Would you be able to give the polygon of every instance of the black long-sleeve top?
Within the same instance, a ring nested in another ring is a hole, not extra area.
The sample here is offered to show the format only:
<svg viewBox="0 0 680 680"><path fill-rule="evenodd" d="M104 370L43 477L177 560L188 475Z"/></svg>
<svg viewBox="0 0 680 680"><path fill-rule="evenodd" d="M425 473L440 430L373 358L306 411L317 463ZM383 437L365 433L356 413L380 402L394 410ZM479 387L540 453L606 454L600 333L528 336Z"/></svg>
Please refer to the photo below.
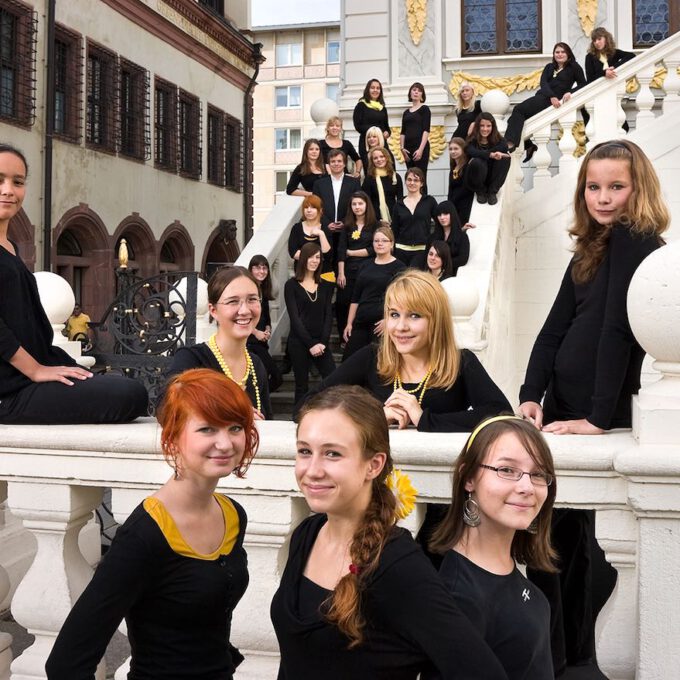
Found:
<svg viewBox="0 0 680 680"><path fill-rule="evenodd" d="M404 146L411 154L420 147L423 132L430 132L431 124L431 112L428 106L423 104L415 111L405 110L402 116L402 124L401 135L405 137Z"/></svg>
<svg viewBox="0 0 680 680"><path fill-rule="evenodd" d="M290 258L294 258L295 253L299 250L307 243L315 243L321 245L319 235L309 236L305 234L302 222L296 222L291 228L288 241L288 250ZM323 232L328 240L329 244L333 244L331 234L327 227L322 223L321 228ZM324 260L330 255L330 251L323 254Z"/></svg>
<svg viewBox="0 0 680 680"><path fill-rule="evenodd" d="M362 190L369 196L377 218L381 220L380 207L380 202L377 182L380 181L383 187L386 204L390 212L390 216L392 215L396 202L402 200L404 194L403 183L400 175L395 173L396 182L393 181L393 176L389 175L378 177L372 177L368 176L364 179Z"/></svg>
<svg viewBox="0 0 680 680"><path fill-rule="evenodd" d="M465 149L466 154L472 158L479 158L487 161L492 160L489 155L493 152L497 152L508 153L507 141L502 137L496 144L490 145L480 144L475 137L471 139L467 142Z"/></svg>
<svg viewBox="0 0 680 680"><path fill-rule="evenodd" d="M9 361L21 347L39 363L48 366L75 366L76 362L61 349L53 345L53 330L41 303L35 277L27 268L19 256L16 244L12 242L17 254L14 255L0 245L0 397L8 396L32 384L30 379L12 366Z"/></svg>
<svg viewBox="0 0 680 680"><path fill-rule="evenodd" d="M438 240L445 241L449 247L451 253L453 269L452 275L456 275L458 269L468 263L470 248L469 238L466 232L462 230L460 226L452 224L447 238L445 238L443 227L436 221L435 226L428 247L428 249L432 242Z"/></svg>
<svg viewBox="0 0 680 680"><path fill-rule="evenodd" d="M345 276L350 279L356 279L358 272L362 265L375 255L372 242L375 228L363 227L360 231L357 238L353 237L357 230L353 230L346 225L340 234L338 249L338 262L345 262ZM347 250L360 250L365 248L368 252L368 256L347 256Z"/></svg>
<svg viewBox="0 0 680 680"><path fill-rule="evenodd" d="M574 92L587 83L581 66L573 60L568 62L561 70L557 70L551 61L545 66L541 76L540 83L539 92L549 99L555 97L561 100L564 95L568 92Z"/></svg>
<svg viewBox="0 0 680 680"><path fill-rule="evenodd" d="M395 243L407 245L423 245L427 243L432 229L432 223L435 218L435 212L438 204L434 197L427 195L421 197L413 213L401 200L394 205L392 227L395 238Z"/></svg>
<svg viewBox="0 0 680 680"><path fill-rule="evenodd" d="M166 382L175 375L194 368L209 368L222 373L222 369L212 351L205 342L189 347L183 347L177 350L166 373ZM255 370L260 398L260 407L265 419L269 420L273 418L273 413L271 405L269 390L268 373L259 357L255 354L250 354ZM249 377L245 387L245 391L254 407L257 407L257 396L252 377ZM236 376L239 380L242 376Z"/></svg>
<svg viewBox="0 0 680 680"><path fill-rule="evenodd" d="M322 280L318 285L316 295L310 295L295 278L290 278L284 286L284 298L290 321L290 333L299 340L309 349L319 343L328 346L330 336L332 319L331 306L334 286Z"/></svg>
<svg viewBox="0 0 680 680"><path fill-rule="evenodd" d="M480 100L476 100L472 109L466 109L462 110L457 113L457 126L452 136L461 138L465 140L468 136L468 131L471 124L474 123L478 115L482 112Z"/></svg>
<svg viewBox="0 0 680 680"><path fill-rule="evenodd" d="M455 206L462 224L465 224L469 222L474 196L474 192L469 188L467 179L468 165L467 163L458 175L454 177L454 172L452 169L449 174L448 200L452 202Z"/></svg>
<svg viewBox="0 0 680 680"><path fill-rule="evenodd" d="M444 557L439 572L448 590L475 630L479 632L502 664L510 680L553 680L554 676L550 642L550 607L544 594L520 573L516 566L510 574L502 575L489 572L453 550L449 550Z"/></svg>
<svg viewBox="0 0 680 680"><path fill-rule="evenodd" d="M355 322L367 324L374 323L383 318L384 300L386 290L393 278L407 266L399 259L395 258L391 263L379 264L372 259L364 263L358 273L352 296L351 302L358 305L355 318Z"/></svg>
<svg viewBox="0 0 680 680"><path fill-rule="evenodd" d="M259 331L264 332L267 326L271 327L271 318L270 311L269 300L262 295L260 319L256 325L256 329ZM268 347L268 342L258 340L253 333L248 337L247 344L248 347L256 344Z"/></svg>
<svg viewBox="0 0 680 680"><path fill-rule="evenodd" d="M332 593L306 578L303 574L308 558L320 530L327 520L326 515L318 514L304 520L292 535L288 559L279 588L272 601L271 616L282 656L277 680L415 680L423 669L435 669L443 680L465 679L488 680L507 677L497 659L458 609L432 566L406 530L395 528L382 550L376 570L368 579L361 596L362 612L367 620L364 642L350 651L347 638L323 617L324 602Z"/></svg>
<svg viewBox="0 0 680 680"><path fill-rule="evenodd" d="M301 174L302 164L298 164L292 172L289 179L286 189L286 193L290 195L302 185L302 189L309 192L312 192L314 182L326 173L313 173Z"/></svg>
<svg viewBox="0 0 680 680"><path fill-rule="evenodd" d="M369 128L376 126L380 128L382 132L387 132L391 134L391 129L389 125L387 110L385 106L379 111L366 105L363 100L359 100L354 109L353 116L353 122L355 130L359 133L359 153L364 164L367 168L366 133Z"/></svg>
<svg viewBox="0 0 680 680"><path fill-rule="evenodd" d="M591 83L599 78L604 76L604 68L603 64L598 57L588 52L585 58L585 71L587 83ZM607 60L609 67L616 68L626 62L635 57L634 53L616 49L613 55Z"/></svg>
<svg viewBox="0 0 680 680"><path fill-rule="evenodd" d="M125 617L132 654L129 680L231 680L235 667L243 658L229 643L232 613L248 585L247 557L243 545L247 519L242 507L230 499L216 496L223 510L226 531L222 546L211 555L198 555L184 542L172 518L152 496L138 506L118 530L110 548L95 571L94 576L66 619L46 664L47 678L51 680L94 680L96 667L121 620Z"/></svg>
<svg viewBox="0 0 680 680"><path fill-rule="evenodd" d="M463 348L461 352L460 371L455 383L447 388L426 388L421 405L423 412L417 427L418 431L433 432L469 432L485 418L512 411L510 404L473 353ZM393 383L385 384L377 372L377 349L371 345L358 351L341 364L331 375L324 379L315 392L334 385L346 384L363 386L384 404L393 391ZM416 384L403 383L403 389L416 389Z"/></svg>
<svg viewBox="0 0 680 680"><path fill-rule="evenodd" d="M657 237L637 235L622 224L612 227L606 255L593 278L585 284L574 284L572 277L573 260L568 266L555 301L534 345L520 393L520 402L531 401L539 403L544 396L545 421L585 418L599 428L631 427L631 396L639 391L641 366L645 353L634 337L629 323L626 304L628 290L632 277L642 260L661 245Z"/></svg>
<svg viewBox="0 0 680 680"><path fill-rule="evenodd" d="M343 139L342 144L339 148L345 153L347 157L351 159L355 162L361 159L353 144L348 139ZM325 139L319 140L319 145L324 163L328 164L328 153L337 147L330 147L328 143Z"/></svg>

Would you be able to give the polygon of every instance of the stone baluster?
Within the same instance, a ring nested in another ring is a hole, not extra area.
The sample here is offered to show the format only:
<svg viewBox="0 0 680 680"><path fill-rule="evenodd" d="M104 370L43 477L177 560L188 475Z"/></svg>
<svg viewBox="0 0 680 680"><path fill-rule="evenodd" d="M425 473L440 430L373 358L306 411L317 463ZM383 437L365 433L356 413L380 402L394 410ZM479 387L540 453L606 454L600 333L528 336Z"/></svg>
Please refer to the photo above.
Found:
<svg viewBox="0 0 680 680"><path fill-rule="evenodd" d="M668 113L676 110L680 104L680 74L678 74L678 68L680 65L680 55L674 55L664 60L667 70L667 74L663 85L666 95L663 102L664 113Z"/></svg>
<svg viewBox="0 0 680 680"><path fill-rule="evenodd" d="M573 132L573 128L576 122L576 110L574 110L560 117L559 122L563 131L562 137L559 141L559 149L561 153L559 164L560 176L564 173L574 174L577 163L577 159L573 156L579 144L574 137Z"/></svg>
<svg viewBox="0 0 680 680"><path fill-rule="evenodd" d="M474 350L479 342L480 333L471 320L473 315L479 304L479 292L476 284L470 279L458 277L450 277L442 282L442 286L447 294L452 317L457 347Z"/></svg>
<svg viewBox="0 0 680 680"><path fill-rule="evenodd" d="M0 632L0 680L9 680L10 666L12 659L12 654L11 647L13 637L9 633ZM0 563L0 603L6 599L11 587L9 576L3 566ZM7 496L7 483L0 480L0 531L4 525L4 506Z"/></svg>
<svg viewBox="0 0 680 680"><path fill-rule="evenodd" d="M652 110L655 100L654 96L650 88L650 84L654 76L655 71L655 67L653 64L644 68L636 74L640 85L638 93L635 100L638 111L636 121L636 128L641 129L650 121L654 119L654 115Z"/></svg>
<svg viewBox="0 0 680 680"><path fill-rule="evenodd" d="M35 642L11 664L12 680L45 680L44 666L57 634L73 605L91 578L92 570L78 548L78 535L102 499L102 488L54 484L8 482L8 500L12 513L23 521L25 528L33 534L38 545L34 561L18 586L12 602L12 611L15 619L35 637ZM104 680L105 670L103 662L96 673L97 680Z"/></svg>
<svg viewBox="0 0 680 680"><path fill-rule="evenodd" d="M591 98L585 105L586 110L589 115L589 119L588 123L585 128L586 133L587 137L591 140L595 137L595 107L594 102Z"/></svg>
<svg viewBox="0 0 680 680"><path fill-rule="evenodd" d="M622 125L626 122L626 114L622 104L623 99L626 93L625 90L625 81L623 81L618 83L616 90L616 103L617 119L616 119L618 131L621 137L627 134Z"/></svg>
<svg viewBox="0 0 680 680"><path fill-rule="evenodd" d="M680 660L680 584L677 577L677 566L680 562L680 497L677 492L677 481L680 476L680 307L677 303L680 293L680 243L674 243L657 250L644 260L633 277L628 294L628 313L631 327L639 343L655 359L654 366L662 375L660 380L644 386L633 400L633 433L639 445L616 455L614 463L616 471L627 479L629 504L638 519L638 604L639 608L636 680L654 680L677 677Z"/></svg>
<svg viewBox="0 0 680 680"><path fill-rule="evenodd" d="M536 168L533 178L535 188L545 183L551 176L549 169L552 161L552 158L548 148L548 144L551 138L551 125L547 125L533 134L533 140L538 148L533 157Z"/></svg>

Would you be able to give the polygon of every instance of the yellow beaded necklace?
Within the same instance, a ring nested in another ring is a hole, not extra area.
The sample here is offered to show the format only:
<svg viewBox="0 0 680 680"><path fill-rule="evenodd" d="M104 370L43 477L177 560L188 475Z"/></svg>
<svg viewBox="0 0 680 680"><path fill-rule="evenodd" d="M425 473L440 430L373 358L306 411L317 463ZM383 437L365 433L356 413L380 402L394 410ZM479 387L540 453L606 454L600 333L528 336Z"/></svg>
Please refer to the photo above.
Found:
<svg viewBox="0 0 680 680"><path fill-rule="evenodd" d="M218 334L214 333L210 338L207 344L212 352L225 375L245 390L248 378L251 377L255 393L256 401L256 410L261 413L261 400L257 377L251 357L247 349L244 349L246 364L246 370L244 376L240 381L235 379L221 352L216 339Z"/></svg>
<svg viewBox="0 0 680 680"><path fill-rule="evenodd" d="M423 398L427 388L427 385L432 374L432 369L429 367L425 376L415 388L407 391L403 386L399 373L397 373L393 382L393 390L401 389L410 394L416 394L420 391L418 398L418 404L422 405Z"/></svg>

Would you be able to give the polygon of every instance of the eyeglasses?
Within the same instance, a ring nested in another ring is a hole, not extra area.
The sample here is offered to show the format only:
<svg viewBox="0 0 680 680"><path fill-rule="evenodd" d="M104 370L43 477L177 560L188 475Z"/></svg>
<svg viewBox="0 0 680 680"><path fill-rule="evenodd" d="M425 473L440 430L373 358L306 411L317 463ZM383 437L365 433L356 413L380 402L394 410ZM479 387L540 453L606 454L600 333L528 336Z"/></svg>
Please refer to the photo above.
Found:
<svg viewBox="0 0 680 680"><path fill-rule="evenodd" d="M243 303L248 307L257 307L261 305L261 298L257 296L253 295L245 298L231 298L224 301L218 301L216 304L225 306L231 309L236 309L240 308Z"/></svg>
<svg viewBox="0 0 680 680"><path fill-rule="evenodd" d="M528 475L532 483L539 486L551 486L553 479L552 475L542 472L526 472L514 467L506 466L496 467L483 464L479 467L495 471L500 478L513 481L520 481L524 475Z"/></svg>

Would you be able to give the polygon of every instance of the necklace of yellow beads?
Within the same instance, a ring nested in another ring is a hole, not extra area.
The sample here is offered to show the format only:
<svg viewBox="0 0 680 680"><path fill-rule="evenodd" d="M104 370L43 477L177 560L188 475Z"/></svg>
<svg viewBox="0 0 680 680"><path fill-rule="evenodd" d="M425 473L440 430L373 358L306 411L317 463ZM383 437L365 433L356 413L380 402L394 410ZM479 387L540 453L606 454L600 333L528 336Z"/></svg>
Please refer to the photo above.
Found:
<svg viewBox="0 0 680 680"><path fill-rule="evenodd" d="M398 372L396 375L393 382L393 390L401 389L407 393L416 395L419 391L420 393L417 399L419 405L422 405L423 398L427 388L427 385L432 374L432 369L430 367L423 379L417 384L415 388L408 390L403 387L402 380Z"/></svg>
<svg viewBox="0 0 680 680"><path fill-rule="evenodd" d="M255 369L250 354L246 348L244 349L246 365L246 370L241 380L236 380L225 360L217 343L217 334L215 333L210 338L207 344L215 357L221 369L225 375L245 390L249 377L251 378L256 398L256 410L261 413L261 398Z"/></svg>

